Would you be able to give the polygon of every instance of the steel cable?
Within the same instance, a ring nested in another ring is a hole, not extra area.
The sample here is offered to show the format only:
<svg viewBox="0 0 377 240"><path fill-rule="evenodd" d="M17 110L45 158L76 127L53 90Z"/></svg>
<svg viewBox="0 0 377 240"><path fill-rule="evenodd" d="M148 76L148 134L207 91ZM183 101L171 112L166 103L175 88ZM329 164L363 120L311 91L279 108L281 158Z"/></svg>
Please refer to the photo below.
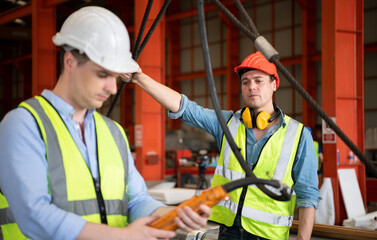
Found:
<svg viewBox="0 0 377 240"><path fill-rule="evenodd" d="M367 167L366 170L368 174L369 172L372 176L377 177L377 169L373 165L373 164L358 148L344 133L324 111L321 107L306 91L301 85L289 72L283 65L279 62L278 55L273 56L268 58L266 55L266 57L269 61L274 63L276 66L288 80L291 84L307 102L313 109L329 126L359 158ZM221 3L217 0L212 0L224 14L247 36L254 42L259 36L259 32L255 32L246 27ZM250 17L239 0L234 0L238 8L243 10L239 11L246 20L248 24L252 29L256 29ZM265 56L263 49L259 49Z"/></svg>
<svg viewBox="0 0 377 240"><path fill-rule="evenodd" d="M132 56L135 61L136 61L150 38L161 19L169 5L171 1L172 0L165 0L165 1L157 16L141 44L139 48L138 44L139 44L144 31L153 1L154 0L149 0L148 3L145 14L144 14L141 26L138 34L137 41L134 48ZM124 89L127 83L130 82L133 76L132 72L129 77L126 79L122 79L122 83L115 96L106 115L108 117L110 117L113 110L117 101L119 100L120 96Z"/></svg>
<svg viewBox="0 0 377 240"><path fill-rule="evenodd" d="M215 110L216 115L218 119L227 141L238 161L241 166L244 170L246 174L247 178L257 179L251 169L247 164L240 152L238 147L234 141L232 136L227 126L225 119L223 115L217 98L217 95L213 77L207 37L204 12L203 0L197 0L198 16L198 20L201 42L206 72L208 85L208 88L210 92L211 100ZM280 182L278 191L280 191L281 195L277 195L268 189L263 184L257 183L258 188L270 197L276 200L282 201L286 201L290 199L290 196L287 191L287 187L286 189Z"/></svg>

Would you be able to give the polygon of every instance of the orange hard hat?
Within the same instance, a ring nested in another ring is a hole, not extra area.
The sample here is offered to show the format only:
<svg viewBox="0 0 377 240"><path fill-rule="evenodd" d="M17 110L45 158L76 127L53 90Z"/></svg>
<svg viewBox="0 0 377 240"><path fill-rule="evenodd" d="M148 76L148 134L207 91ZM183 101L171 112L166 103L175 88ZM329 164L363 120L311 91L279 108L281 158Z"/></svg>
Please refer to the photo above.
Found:
<svg viewBox="0 0 377 240"><path fill-rule="evenodd" d="M273 63L269 62L262 54L262 53L258 51L258 52L252 54L245 58L242 63L238 66L234 68L234 71L240 75L240 70L245 70L250 69L250 70L254 69L262 71L266 73L275 77L276 81L276 88L280 87L279 86L279 82L280 82L276 67ZM245 72L242 73L241 75Z"/></svg>

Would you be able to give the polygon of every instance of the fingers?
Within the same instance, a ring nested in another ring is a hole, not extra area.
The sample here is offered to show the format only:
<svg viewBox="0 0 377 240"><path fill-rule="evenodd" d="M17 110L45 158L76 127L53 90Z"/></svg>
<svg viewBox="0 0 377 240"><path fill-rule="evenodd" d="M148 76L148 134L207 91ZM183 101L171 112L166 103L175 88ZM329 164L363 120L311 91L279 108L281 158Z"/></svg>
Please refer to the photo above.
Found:
<svg viewBox="0 0 377 240"><path fill-rule="evenodd" d="M159 217L153 216L149 216L147 217L139 218L124 229L128 232L124 235L128 237L132 237L132 239L138 239L142 240L147 239L168 239L172 238L176 236L176 232L172 231L162 230L150 227L151 226L147 226Z"/></svg>
<svg viewBox="0 0 377 240"><path fill-rule="evenodd" d="M123 73L125 74L120 74L120 76L119 76L122 81L125 82L130 82L131 79L129 79L131 75L130 73Z"/></svg>
<svg viewBox="0 0 377 240"><path fill-rule="evenodd" d="M181 208L177 210L178 216L175 220L179 228L180 228L185 231L189 232L200 228L207 225L208 218L211 214L211 210L208 206L202 205L201 204L200 209L203 213L200 215L187 206L183 208Z"/></svg>
<svg viewBox="0 0 377 240"><path fill-rule="evenodd" d="M202 204L203 205L199 205L201 206L199 207L202 212L201 216L207 219L210 217L211 213L211 208L206 205Z"/></svg>
<svg viewBox="0 0 377 240"><path fill-rule="evenodd" d="M149 234L147 235L154 237L156 237L156 239L168 239L172 238L176 236L176 232L172 231L163 230L157 229L150 227L149 231L148 229Z"/></svg>

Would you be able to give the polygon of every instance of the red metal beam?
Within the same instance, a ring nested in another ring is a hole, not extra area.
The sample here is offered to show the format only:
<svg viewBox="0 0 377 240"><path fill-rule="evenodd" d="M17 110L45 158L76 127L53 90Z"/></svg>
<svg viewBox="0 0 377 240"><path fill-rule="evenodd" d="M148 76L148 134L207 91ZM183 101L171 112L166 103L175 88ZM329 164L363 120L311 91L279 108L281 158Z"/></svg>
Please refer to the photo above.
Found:
<svg viewBox="0 0 377 240"><path fill-rule="evenodd" d="M194 72L187 74L181 74L181 75L176 77L176 80L179 81L189 80L197 78L204 78L206 77L206 73L205 71L202 71L198 72ZM221 75L225 75L227 71L227 69L225 68L221 68L219 69L213 69L213 74L214 76Z"/></svg>
<svg viewBox="0 0 377 240"><path fill-rule="evenodd" d="M315 16L315 1L309 1L304 4L300 4L306 7L302 9L302 85L315 101L316 99L316 75L315 62L310 60L311 56L315 55L315 41L316 37L315 32L316 21ZM303 113L303 123L308 126L309 126L314 130L316 116L314 111L305 100L302 107Z"/></svg>
<svg viewBox="0 0 377 240"><path fill-rule="evenodd" d="M165 169L165 109L137 86L135 89L135 140L136 156L135 165L145 180L159 180L164 179ZM145 73L149 75L157 81L163 84L165 83L165 20L163 16L149 41L151 44L147 44L139 58L138 62ZM148 0L142 0L140 1L135 1L135 29L139 29L142 21ZM163 0L156 0L152 6L150 15L147 21L146 29L149 29L157 15L163 4Z"/></svg>
<svg viewBox="0 0 377 240"><path fill-rule="evenodd" d="M66 2L71 1L69 0L44 0L43 6L46 7L53 7Z"/></svg>
<svg viewBox="0 0 377 240"><path fill-rule="evenodd" d="M21 18L30 15L32 11L32 6L29 2L28 4L10 10L2 13L0 15L0 25L5 24L14 20L18 18Z"/></svg>
<svg viewBox="0 0 377 240"><path fill-rule="evenodd" d="M184 11L177 12L173 14L168 14L170 15L166 16L166 20L167 22L179 20L185 18L198 15L197 14L197 9L195 8L196 9L192 9ZM204 10L205 12L217 9L219 8L214 4L207 4L204 6ZM222 1L222 3L223 5L228 7L233 5L234 7L234 2L231 0L225 0L227 1ZM245 2L248 0L241 0L241 2Z"/></svg>
<svg viewBox="0 0 377 240"><path fill-rule="evenodd" d="M226 27L226 53L227 57L226 72L226 80L227 92L226 90L227 98L227 104L226 109L236 111L240 108L240 83L237 76L234 71L234 67L239 64L239 31L231 21L220 12L220 18ZM237 10L234 5L232 8L228 8L237 18Z"/></svg>
<svg viewBox="0 0 377 240"><path fill-rule="evenodd" d="M52 89L56 82L57 77L56 66L56 48L52 42L52 37L56 32L56 11L55 7L51 7L47 8L43 7L44 0L33 0L32 3L32 74L32 91L33 95L39 95L43 89Z"/></svg>
<svg viewBox="0 0 377 240"><path fill-rule="evenodd" d="M325 111L332 117L336 117L336 123L345 133L363 152L364 150L364 104L363 100L364 96L363 63L363 1L351 0L346 1L342 0L322 0L322 104ZM338 138L336 144L323 144L324 160L324 177L331 177L334 191L335 217L335 223L340 225L345 216L344 209L341 205L340 191L337 174L337 149L339 149L339 160L341 165L348 165L347 155L350 149ZM365 204L365 171L359 171L358 179L361 192Z"/></svg>
<svg viewBox="0 0 377 240"><path fill-rule="evenodd" d="M31 59L32 55L30 54L26 54L28 55L25 55L9 59L8 59L1 61L0 62L0 66L3 65L9 64L15 62L22 61L27 59Z"/></svg>
<svg viewBox="0 0 377 240"><path fill-rule="evenodd" d="M169 77L168 80L168 86L178 92L181 92L179 79L178 81L177 78L180 74L180 66L181 62L180 60L181 46L180 42L181 42L180 34L181 28L179 21L171 21L167 22L167 26L168 48L168 60L169 58L168 65L169 63L168 72ZM179 119L174 120L169 118L168 123L168 128L173 129L179 129L182 121ZM178 1L172 1L169 7L169 11L175 12L179 11L180 6Z"/></svg>

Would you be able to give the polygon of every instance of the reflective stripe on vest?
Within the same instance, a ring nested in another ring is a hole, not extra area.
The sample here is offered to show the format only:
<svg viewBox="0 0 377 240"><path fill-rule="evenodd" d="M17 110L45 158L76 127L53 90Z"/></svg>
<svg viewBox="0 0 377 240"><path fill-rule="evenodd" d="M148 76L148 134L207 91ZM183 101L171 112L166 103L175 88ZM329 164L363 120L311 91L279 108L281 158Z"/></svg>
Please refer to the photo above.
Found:
<svg viewBox="0 0 377 240"><path fill-rule="evenodd" d="M256 235L271 239L281 239L288 238L289 230L293 220L293 214L296 197L294 193L290 202L281 202L273 200L258 189L255 185L250 185L248 189L242 211L242 226L249 232ZM262 150L257 163L253 171L258 178L269 179L273 178L282 182L289 187L293 187L293 181L291 176L291 172L302 130L303 125L285 115L285 120L287 124L285 128L281 127L278 131L274 133L266 143ZM246 175L232 152L225 149L228 145L224 143L225 139L223 139L223 144L218 165L213 180L213 186L220 185L236 180ZM227 202L222 201L212 209L212 214L210 219L224 224L228 226L232 226L237 212L238 204L242 189L240 188L230 193L231 200ZM228 126L245 159L245 155L246 141L245 127L237 118L233 117L228 124Z"/></svg>
<svg viewBox="0 0 377 240"><path fill-rule="evenodd" d="M317 171L321 169L320 168L321 163L319 157L319 143L317 141L313 140L314 147L316 155L317 161L318 159L318 166Z"/></svg>
<svg viewBox="0 0 377 240"><path fill-rule="evenodd" d="M13 240L14 239L20 240L27 239L21 232L18 227L16 223L13 215L10 209L9 208L8 203L5 197L5 196L0 193L0 227L1 225L0 232L0 240L7 239Z"/></svg>
<svg viewBox="0 0 377 240"><path fill-rule="evenodd" d="M91 222L101 223L100 217L100 213L92 176L73 139L60 116L52 106L43 97L36 97L20 104L23 107L30 111L36 120L46 147L46 157L48 165L49 192L52 197L52 203L64 210L75 213L81 216ZM126 191L128 175L128 144L127 139L121 127L116 123L94 111L94 119L96 128L97 142L98 163L101 185L101 190L105 204L108 225L122 227L127 225L128 200ZM8 220L10 215L6 214ZM11 211L5 210L8 214Z"/></svg>

